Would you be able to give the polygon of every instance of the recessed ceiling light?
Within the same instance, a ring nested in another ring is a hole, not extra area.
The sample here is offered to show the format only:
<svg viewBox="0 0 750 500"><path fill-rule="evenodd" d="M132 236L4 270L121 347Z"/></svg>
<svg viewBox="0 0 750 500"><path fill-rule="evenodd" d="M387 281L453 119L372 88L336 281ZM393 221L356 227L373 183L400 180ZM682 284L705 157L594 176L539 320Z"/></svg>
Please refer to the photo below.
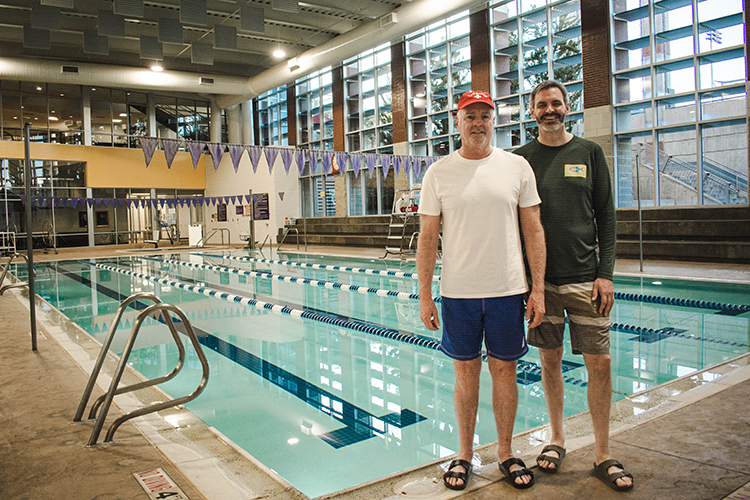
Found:
<svg viewBox="0 0 750 500"><path fill-rule="evenodd" d="M50 116L47 118L51 121L57 121L59 120L58 117L54 116Z"/></svg>
<svg viewBox="0 0 750 500"><path fill-rule="evenodd" d="M123 113L125 112L121 113L118 115L121 117L127 117L127 113Z"/></svg>
<svg viewBox="0 0 750 500"><path fill-rule="evenodd" d="M113 121L112 119L113 123L120 123L123 121L120 119L113 119Z"/></svg>
<svg viewBox="0 0 750 500"><path fill-rule="evenodd" d="M42 89L42 87L41 86L37 86L36 89L36 90L41 91Z"/></svg>

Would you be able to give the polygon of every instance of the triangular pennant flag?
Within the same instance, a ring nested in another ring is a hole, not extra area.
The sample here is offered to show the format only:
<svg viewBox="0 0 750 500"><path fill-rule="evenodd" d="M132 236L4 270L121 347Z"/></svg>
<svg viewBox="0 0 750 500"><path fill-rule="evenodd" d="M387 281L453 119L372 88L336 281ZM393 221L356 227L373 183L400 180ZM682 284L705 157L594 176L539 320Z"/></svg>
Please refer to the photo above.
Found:
<svg viewBox="0 0 750 500"><path fill-rule="evenodd" d="M305 151L301 149L297 149L299 150L296 150L294 156L295 156L295 160L298 168L299 175L302 175L304 171L305 163Z"/></svg>
<svg viewBox="0 0 750 500"><path fill-rule="evenodd" d="M393 165L394 171L394 177L398 177L398 173L399 174L402 161L402 157L399 155L393 155L392 158Z"/></svg>
<svg viewBox="0 0 750 500"><path fill-rule="evenodd" d="M402 160L402 164L404 169L405 175L408 179L409 173L412 167L412 158L409 156L402 156L401 158Z"/></svg>
<svg viewBox="0 0 750 500"><path fill-rule="evenodd" d="M387 154L383 154L379 156L381 157L380 158L383 169L383 174L384 178L386 178L388 174L390 167L392 156Z"/></svg>
<svg viewBox="0 0 750 500"><path fill-rule="evenodd" d="M337 152L335 157L339 170L340 175L344 177L346 163L349 157L349 154L345 152Z"/></svg>
<svg viewBox="0 0 750 500"><path fill-rule="evenodd" d="M90 209L93 205L94 201L94 199L90 198L86 198L86 201Z"/></svg>
<svg viewBox="0 0 750 500"><path fill-rule="evenodd" d="M349 153L349 157L351 161L352 169L356 178L357 178L360 170L361 164L363 160L363 153Z"/></svg>
<svg viewBox="0 0 750 500"><path fill-rule="evenodd" d="M80 198L71 198L72 205L74 209L77 208L78 203L81 201Z"/></svg>
<svg viewBox="0 0 750 500"><path fill-rule="evenodd" d="M421 175L422 163L424 157L413 157L413 168L415 172L415 176L418 177Z"/></svg>
<svg viewBox="0 0 750 500"><path fill-rule="evenodd" d="M374 172L377 159L378 155L374 153L367 153L363 154L364 160L367 167L369 173L369 177L372 178Z"/></svg>
<svg viewBox="0 0 750 500"><path fill-rule="evenodd" d="M323 167L323 173L325 177L331 172L331 168L333 159L334 151L320 151L320 155Z"/></svg>
<svg viewBox="0 0 750 500"><path fill-rule="evenodd" d="M197 169L197 165L200 158L203 152L205 145L203 142L197 141L186 141L187 148L190 152L194 168L194 170Z"/></svg>
<svg viewBox="0 0 750 500"><path fill-rule="evenodd" d="M224 151L224 144L220 143L212 143L214 142L206 144L212 157L215 171L217 171L223 155Z"/></svg>
<svg viewBox="0 0 750 500"><path fill-rule="evenodd" d="M432 164L436 161L437 161L437 158L433 157L424 157L425 165L426 170Z"/></svg>
<svg viewBox="0 0 750 500"><path fill-rule="evenodd" d="M278 154L278 148L269 147L264 148L265 157L268 163L269 173L272 173L273 165Z"/></svg>
<svg viewBox="0 0 750 500"><path fill-rule="evenodd" d="M180 145L180 139L166 139L162 138L162 146L164 150L165 157L168 168L170 169Z"/></svg>
<svg viewBox="0 0 750 500"><path fill-rule="evenodd" d="M236 174L238 169L242 154L245 150L245 146L236 144L229 144L228 148L233 165Z"/></svg>
<svg viewBox="0 0 750 500"><path fill-rule="evenodd" d="M151 161L158 144L158 138L152 137L141 137L140 140L142 149L145 155L146 167L148 167Z"/></svg>
<svg viewBox="0 0 750 500"><path fill-rule="evenodd" d="M320 152L321 151L309 149L311 150L308 150L308 156L310 164L310 169L311 175L315 175L316 174L317 166L317 162Z"/></svg>
<svg viewBox="0 0 750 500"><path fill-rule="evenodd" d="M281 201L285 200L284 199L285 192L279 192L278 194L280 198Z"/></svg>
<svg viewBox="0 0 750 500"><path fill-rule="evenodd" d="M290 166L294 156L293 150L286 148L280 148L279 152L282 159L282 162L285 169L286 174L290 173L289 172Z"/></svg>
<svg viewBox="0 0 750 500"><path fill-rule="evenodd" d="M249 158L251 162L251 165L253 169L253 173L256 173L258 164L260 158L262 153L262 149L257 146L246 146L245 149L247 150Z"/></svg>
<svg viewBox="0 0 750 500"><path fill-rule="evenodd" d="M105 208L109 208L110 203L112 203L114 207L114 200L108 199L103 199L104 204Z"/></svg>
<svg viewBox="0 0 750 500"><path fill-rule="evenodd" d="M128 208L131 208L132 206L133 200L129 198L125 200L126 203Z"/></svg>
<svg viewBox="0 0 750 500"><path fill-rule="evenodd" d="M26 204L26 196L20 196L21 201L23 206L27 205Z"/></svg>
<svg viewBox="0 0 750 500"><path fill-rule="evenodd" d="M244 196L246 203L247 204L251 204L252 200L251 195L244 195Z"/></svg>

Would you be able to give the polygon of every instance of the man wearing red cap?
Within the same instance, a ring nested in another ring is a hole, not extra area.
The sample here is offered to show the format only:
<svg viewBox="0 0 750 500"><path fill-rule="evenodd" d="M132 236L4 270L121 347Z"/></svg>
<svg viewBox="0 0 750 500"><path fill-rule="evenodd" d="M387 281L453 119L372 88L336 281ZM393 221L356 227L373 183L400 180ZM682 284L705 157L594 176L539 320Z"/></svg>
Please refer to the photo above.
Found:
<svg viewBox="0 0 750 500"><path fill-rule="evenodd" d="M539 199L533 172L525 159L491 146L494 121L494 106L490 95L472 90L463 94L457 106L456 123L461 139L461 148L432 165L426 173L422 185L419 210L421 221L417 258L420 292L420 316L427 329L436 331L441 325L431 292L441 220L443 231L443 263L441 279L441 297L443 328L441 350L453 360L455 376L454 405L459 436L459 450L444 476L445 485L451 489L465 489L472 470L473 444L478 403L483 341L493 385L493 406L498 436L498 456L500 469L514 488L527 488L533 485L533 475L518 458L512 456L511 441L518 400L516 381L516 361L528 351L524 331L524 296L528 291L521 246L519 219L528 252L534 286L526 302L525 315L531 326L538 326L544 314L544 289L542 285L546 260L544 235L539 216Z"/></svg>
<svg viewBox="0 0 750 500"><path fill-rule="evenodd" d="M596 448L595 473L609 486L618 491L627 491L633 488L633 478L609 452L609 418L612 389L609 348L610 312L614 302L613 274L615 261L616 217L610 175L603 150L598 144L575 136L565 130L564 121L570 110L567 88L557 81L549 80L539 84L530 94L529 110L539 126L538 138L514 151L528 160L534 170L543 203L541 213L547 237L546 293L547 313L538 327L528 329L528 342L539 348L542 370L542 379L551 428L551 440L536 460L542 472L557 473L565 456L563 422L564 385L562 376L563 338L566 322L569 330L572 354L583 354L588 374L588 403L593 424ZM538 278L532 277L534 287Z"/></svg>

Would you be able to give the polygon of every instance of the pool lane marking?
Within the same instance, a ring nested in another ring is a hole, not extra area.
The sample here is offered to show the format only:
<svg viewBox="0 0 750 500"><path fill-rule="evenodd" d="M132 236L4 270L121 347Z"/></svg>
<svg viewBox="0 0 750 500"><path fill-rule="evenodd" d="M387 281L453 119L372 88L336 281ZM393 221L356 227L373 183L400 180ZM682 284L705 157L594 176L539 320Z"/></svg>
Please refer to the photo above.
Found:
<svg viewBox="0 0 750 500"><path fill-rule="evenodd" d="M344 428L334 430L317 436L336 449L386 433L387 424L402 428L427 419L423 416L403 407L400 413L393 412L379 417L287 371L282 368L193 325L199 343L253 372L301 400L344 424ZM90 279L76 274L72 271L60 271L65 275L72 278L102 294L121 302L127 298L118 291L97 282L95 287ZM139 273L121 270L107 266L80 261L99 268L113 271L132 276ZM130 303L129 307L139 310L148 306L135 301ZM186 330L180 321L175 321L175 328L185 335ZM340 403L341 409L337 409L336 403ZM152 281L152 277L141 276Z"/></svg>
<svg viewBox="0 0 750 500"><path fill-rule="evenodd" d="M624 333L631 333L639 335L630 340L639 340L645 339L650 342L661 340L659 337L676 337L705 342L746 348L750 347L750 345L726 340L702 337L690 334L682 333L686 330L679 331L672 328L653 329L630 325L617 323L613 323L609 329Z"/></svg>
<svg viewBox="0 0 750 500"><path fill-rule="evenodd" d="M394 290L389 290L370 287L318 280L314 280L306 278L281 275L271 273L263 271L252 271L207 264L200 264L184 261L179 261L168 259L160 259L145 257L141 257L142 259L161 263L168 263L196 269L202 269L228 273L244 276L257 277L291 283L304 284L331 289L337 289L345 291L351 291L363 294L369 294L384 297L395 297L401 300L410 300L419 301L419 293L413 293L401 292ZM432 298L437 302L441 301L437 298Z"/></svg>
<svg viewBox="0 0 750 500"><path fill-rule="evenodd" d="M338 266L290 261L272 260L226 255L194 253L190 255L205 257L209 257L255 263L272 264L321 270L339 271L363 274L414 279L418 279L418 274L410 272L381 270L353 267ZM433 281L439 281L441 276L433 276Z"/></svg>
<svg viewBox="0 0 750 500"><path fill-rule="evenodd" d="M378 325L374 325L353 320L347 320L326 315L292 308L250 298L228 292L221 292L207 287L187 284L164 278L160 278L115 267L86 261L80 261L95 267L134 277L172 286L206 296L254 307L258 309L270 311L280 315L307 319L378 336L435 350L439 350L441 343L430 337L426 337L415 333L405 333ZM539 364L519 360L518 369L536 376L541 368ZM563 376L564 382L583 387L587 387L587 382L571 377Z"/></svg>

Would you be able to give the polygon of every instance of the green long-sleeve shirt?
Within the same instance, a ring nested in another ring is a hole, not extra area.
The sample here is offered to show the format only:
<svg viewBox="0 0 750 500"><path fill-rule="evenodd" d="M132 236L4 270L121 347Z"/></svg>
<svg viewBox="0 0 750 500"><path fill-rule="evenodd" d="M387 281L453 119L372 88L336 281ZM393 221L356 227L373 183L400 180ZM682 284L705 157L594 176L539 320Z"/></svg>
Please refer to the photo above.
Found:
<svg viewBox="0 0 750 500"><path fill-rule="evenodd" d="M613 279L616 239L616 216L610 174L603 150L598 144L575 136L567 144L557 147L545 146L536 139L514 151L528 160L536 176L538 192L541 198L541 219L545 232L547 255L546 278L563 278L594 274L599 278ZM599 252L597 260L597 245Z"/></svg>

